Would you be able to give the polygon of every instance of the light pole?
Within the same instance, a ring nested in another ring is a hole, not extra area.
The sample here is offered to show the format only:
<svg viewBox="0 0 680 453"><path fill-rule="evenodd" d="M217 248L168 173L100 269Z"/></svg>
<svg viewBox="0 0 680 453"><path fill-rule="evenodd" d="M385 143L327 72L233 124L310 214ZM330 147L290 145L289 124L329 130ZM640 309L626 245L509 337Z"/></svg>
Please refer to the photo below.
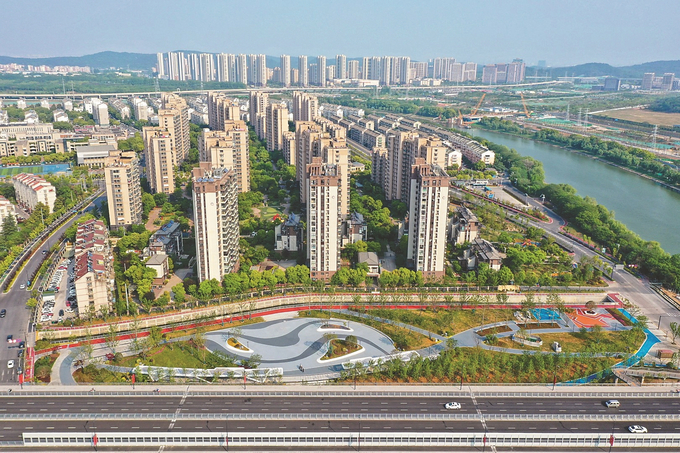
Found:
<svg viewBox="0 0 680 453"><path fill-rule="evenodd" d="M657 329L661 329L660 328L661 319L664 317L667 317L667 315L663 315L659 316L659 317Z"/></svg>

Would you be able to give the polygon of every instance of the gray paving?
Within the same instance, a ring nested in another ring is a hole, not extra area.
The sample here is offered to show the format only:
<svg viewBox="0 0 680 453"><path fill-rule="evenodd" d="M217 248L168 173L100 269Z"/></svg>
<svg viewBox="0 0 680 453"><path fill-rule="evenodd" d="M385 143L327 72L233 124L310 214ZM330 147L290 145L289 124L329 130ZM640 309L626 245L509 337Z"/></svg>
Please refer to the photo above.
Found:
<svg viewBox="0 0 680 453"><path fill-rule="evenodd" d="M300 318L276 320L241 327L242 333L238 338L240 342L262 357L261 367L281 367L287 376L301 376L341 371L341 360L323 364L316 362L325 352L324 332L318 332L319 327L328 319ZM386 335L370 327L350 321L349 326L354 331L331 330L340 340L350 335L356 336L360 344L365 350L360 354L351 356L352 359L382 357L394 353L394 344ZM226 329L212 332L206 334L206 346L213 351L219 351L239 359L247 358L252 354L240 354L224 346L230 335L230 329ZM343 324L347 321L331 319L331 323Z"/></svg>

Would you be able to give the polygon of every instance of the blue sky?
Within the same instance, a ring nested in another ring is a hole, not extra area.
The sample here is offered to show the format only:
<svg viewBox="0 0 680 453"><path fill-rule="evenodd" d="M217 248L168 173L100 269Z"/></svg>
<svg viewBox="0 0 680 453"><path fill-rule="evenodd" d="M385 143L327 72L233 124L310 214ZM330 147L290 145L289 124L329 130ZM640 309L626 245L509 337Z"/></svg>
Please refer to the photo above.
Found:
<svg viewBox="0 0 680 453"><path fill-rule="evenodd" d="M407 55L420 62L437 56L450 56L462 61L488 63L523 58L529 65L545 59L552 66L597 62L624 65L650 61L680 59L678 21L680 17L680 0L506 0L418 0L414 1L352 0L269 0L164 0L44 0L18 1L2 0L0 55L32 57L82 55L106 50L151 53L182 49L208 52L325 55L331 57L339 53L352 57L368 55Z"/></svg>

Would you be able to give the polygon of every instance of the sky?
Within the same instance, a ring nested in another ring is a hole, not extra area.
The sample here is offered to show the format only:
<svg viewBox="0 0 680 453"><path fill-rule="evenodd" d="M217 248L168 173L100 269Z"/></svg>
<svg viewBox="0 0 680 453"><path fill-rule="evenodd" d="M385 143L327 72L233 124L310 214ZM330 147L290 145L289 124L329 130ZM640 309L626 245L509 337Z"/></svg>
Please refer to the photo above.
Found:
<svg viewBox="0 0 680 453"><path fill-rule="evenodd" d="M239 0L110 0L42 0L22 1L0 0L2 5L0 55L21 57L77 56L104 51L151 53L184 50L212 52L305 55L325 55L332 59L337 53L355 57L377 55L408 56L421 62L436 57L448 57L485 64L521 58L531 66L544 59L552 67L598 62L620 66L651 61L680 59L679 35L680 0L422 0L411 1L399 0Z"/></svg>

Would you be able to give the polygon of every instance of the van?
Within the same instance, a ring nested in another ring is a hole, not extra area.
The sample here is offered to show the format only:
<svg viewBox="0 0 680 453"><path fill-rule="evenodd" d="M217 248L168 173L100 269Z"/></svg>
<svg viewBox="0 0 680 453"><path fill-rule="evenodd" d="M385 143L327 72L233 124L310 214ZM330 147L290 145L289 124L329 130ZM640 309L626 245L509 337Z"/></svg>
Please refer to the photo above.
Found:
<svg viewBox="0 0 680 453"><path fill-rule="evenodd" d="M617 400L609 400L605 402L605 404L607 407L608 408L619 408L620 406L620 402Z"/></svg>

